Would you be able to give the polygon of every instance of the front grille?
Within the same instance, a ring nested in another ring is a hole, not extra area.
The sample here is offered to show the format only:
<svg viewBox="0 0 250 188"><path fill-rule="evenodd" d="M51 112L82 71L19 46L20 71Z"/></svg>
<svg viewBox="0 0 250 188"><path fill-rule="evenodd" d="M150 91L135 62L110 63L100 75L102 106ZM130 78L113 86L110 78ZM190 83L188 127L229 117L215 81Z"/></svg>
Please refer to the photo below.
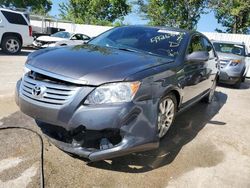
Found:
<svg viewBox="0 0 250 188"><path fill-rule="evenodd" d="M49 42L44 41L36 40L37 45L42 46L49 43Z"/></svg>
<svg viewBox="0 0 250 188"><path fill-rule="evenodd" d="M48 78L49 77L46 77L46 81L44 80L38 80L31 77L30 77L26 74L23 78L20 91L22 95L36 102L51 105L62 105L71 101L73 97L80 88L80 87L73 84L71 85L68 83L63 83L63 81L59 82L55 82L53 78L51 78L51 83Z"/></svg>

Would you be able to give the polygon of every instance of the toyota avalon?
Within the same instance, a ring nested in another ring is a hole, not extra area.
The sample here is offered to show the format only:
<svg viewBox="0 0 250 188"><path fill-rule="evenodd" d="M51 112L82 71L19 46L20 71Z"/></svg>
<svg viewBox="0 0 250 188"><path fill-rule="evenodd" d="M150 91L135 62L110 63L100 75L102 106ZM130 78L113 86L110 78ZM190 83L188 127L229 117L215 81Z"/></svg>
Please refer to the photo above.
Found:
<svg viewBox="0 0 250 188"><path fill-rule="evenodd" d="M93 161L108 159L140 151L155 149L159 146L159 142L166 134L173 123L177 113L202 99L208 103L212 102L216 86L219 69L218 58L210 41L201 33L194 31L189 31L165 27L129 26L124 26L111 29L91 40L88 44L71 47L55 48L50 48L37 51L28 56L23 77L17 82L16 101L22 112L34 118L41 129L57 147L65 151Z"/></svg>

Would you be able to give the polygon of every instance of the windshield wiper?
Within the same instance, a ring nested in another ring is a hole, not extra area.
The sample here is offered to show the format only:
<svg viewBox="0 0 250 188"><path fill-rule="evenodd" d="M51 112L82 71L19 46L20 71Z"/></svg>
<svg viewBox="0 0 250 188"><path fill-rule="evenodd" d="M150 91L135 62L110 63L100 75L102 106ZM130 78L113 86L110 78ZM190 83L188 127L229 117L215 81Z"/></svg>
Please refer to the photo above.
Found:
<svg viewBox="0 0 250 188"><path fill-rule="evenodd" d="M139 51L134 49L128 48L118 48L116 49L126 51L138 53L143 53Z"/></svg>

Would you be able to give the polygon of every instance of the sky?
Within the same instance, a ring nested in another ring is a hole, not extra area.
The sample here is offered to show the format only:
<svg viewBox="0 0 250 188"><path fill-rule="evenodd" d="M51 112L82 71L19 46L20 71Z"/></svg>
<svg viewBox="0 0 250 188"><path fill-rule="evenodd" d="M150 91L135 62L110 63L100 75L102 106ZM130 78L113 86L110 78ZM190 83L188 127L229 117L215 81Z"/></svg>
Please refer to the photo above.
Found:
<svg viewBox="0 0 250 188"><path fill-rule="evenodd" d="M201 17L199 21L197 26L197 30L201 32L214 32L216 28L222 29L222 27L218 24L213 12L210 12L210 13L203 15L201 15ZM124 22L125 24L138 25L142 25L147 23L147 21L142 19L138 14L134 13L130 13L130 14L126 16ZM52 10L50 11L50 15L55 16L57 17L59 14L59 3L63 2L67 2L67 0L62 0L58 1L56 0L52 0L53 4L52 6Z"/></svg>

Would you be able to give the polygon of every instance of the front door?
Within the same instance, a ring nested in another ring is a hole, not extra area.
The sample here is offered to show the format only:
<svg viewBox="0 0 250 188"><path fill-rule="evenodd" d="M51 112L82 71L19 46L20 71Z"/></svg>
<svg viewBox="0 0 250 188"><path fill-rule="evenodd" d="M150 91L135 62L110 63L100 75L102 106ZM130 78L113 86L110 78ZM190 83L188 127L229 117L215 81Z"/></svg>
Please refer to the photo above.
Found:
<svg viewBox="0 0 250 188"><path fill-rule="evenodd" d="M207 89L209 73L207 67L208 69L208 61L205 61L193 62L188 61L184 63L184 70L185 78L183 90L184 94L183 101L183 103L187 103L191 101L202 94ZM191 39L189 45L187 53L187 55L197 51L206 51L205 47L204 49L204 44L202 36L198 34L195 34Z"/></svg>

